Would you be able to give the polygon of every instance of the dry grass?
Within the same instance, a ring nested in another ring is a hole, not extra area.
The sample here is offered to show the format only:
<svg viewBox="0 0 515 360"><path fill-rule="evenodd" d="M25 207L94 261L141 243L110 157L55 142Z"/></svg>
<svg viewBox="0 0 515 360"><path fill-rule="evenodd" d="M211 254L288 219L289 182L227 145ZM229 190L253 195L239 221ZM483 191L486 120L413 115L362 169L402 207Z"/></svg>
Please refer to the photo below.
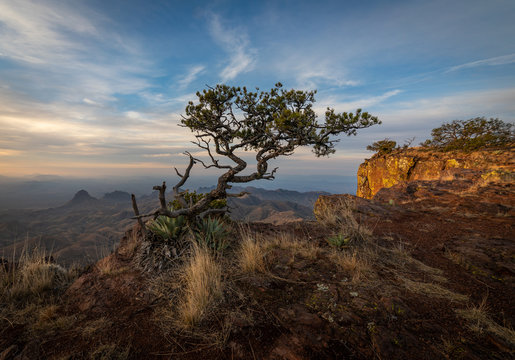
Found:
<svg viewBox="0 0 515 360"><path fill-rule="evenodd" d="M450 290L444 288L438 284L415 281L399 276L398 278L403 284L406 289L411 292L430 297L436 298L445 299L455 302L465 302L469 300L468 296L462 294L456 293Z"/></svg>
<svg viewBox="0 0 515 360"><path fill-rule="evenodd" d="M117 251L122 256L129 258L133 258L137 252L138 248L142 241L141 237L142 235L134 228L133 228L128 235L127 242L125 243L123 247L119 247Z"/></svg>
<svg viewBox="0 0 515 360"><path fill-rule="evenodd" d="M360 282L373 276L373 270L370 265L370 261L368 257L363 255L359 255L357 251L352 252L354 253L338 251L334 251L329 255L329 259L336 265L338 269L346 273L350 274L352 283L356 284Z"/></svg>
<svg viewBox="0 0 515 360"><path fill-rule="evenodd" d="M2 288L3 297L7 299L22 300L26 300L32 297L40 297L44 292L60 289L70 283L73 279L74 275L59 265L52 263L52 257L45 252L37 248L30 251L25 248L18 260L18 266L12 266L7 272L2 268L0 271L0 285Z"/></svg>
<svg viewBox="0 0 515 360"><path fill-rule="evenodd" d="M90 321L82 328L82 337L86 339L91 339L94 335L99 333L108 328L112 325L112 321L111 321L105 317L101 317L97 319Z"/></svg>
<svg viewBox="0 0 515 360"><path fill-rule="evenodd" d="M348 197L341 197L330 202L326 201L321 202L316 206L314 211L317 221L324 226L333 230L337 234L349 239L349 243L356 243L360 244L371 238L372 234L371 230L362 225L356 218L355 213L356 207L355 200Z"/></svg>
<svg viewBox="0 0 515 360"><path fill-rule="evenodd" d="M489 317L488 312L488 308L485 297L479 305L465 309L460 309L456 310L457 314L470 322L469 327L474 332L481 334L485 332L495 335L509 343L511 346L515 346L515 332L513 329L502 326L498 324Z"/></svg>
<svg viewBox="0 0 515 360"><path fill-rule="evenodd" d="M39 313L39 320L37 320L41 323L44 323L49 321L53 319L57 316L57 310L59 309L59 305L51 304L41 309Z"/></svg>
<svg viewBox="0 0 515 360"><path fill-rule="evenodd" d="M95 265L96 269L103 275L110 276L114 276L125 272L129 270L129 268L125 266L119 266L119 264L113 257L109 256L107 257L102 259L98 261Z"/></svg>
<svg viewBox="0 0 515 360"><path fill-rule="evenodd" d="M241 233L242 241L237 255L238 259L238 263L241 270L246 273L263 272L266 270L265 256L265 252L261 242L258 242L255 234L253 235L247 230L243 229L239 232Z"/></svg>
<svg viewBox="0 0 515 360"><path fill-rule="evenodd" d="M128 358L130 353L130 346L121 346L117 344L112 343L110 344L101 344L96 348L89 354L91 359L100 360L124 360Z"/></svg>
<svg viewBox="0 0 515 360"><path fill-rule="evenodd" d="M177 326L185 328L190 328L200 322L208 313L214 303L221 298L222 294L221 267L213 258L208 249L201 247L195 247L190 262L186 264L183 275L183 280L185 285L182 299L178 307L178 313Z"/></svg>
<svg viewBox="0 0 515 360"><path fill-rule="evenodd" d="M317 259L323 251L317 244L305 238L300 238L296 237L292 234L286 233L282 233L277 236L263 241L263 245L264 249L270 249L277 248L285 250L290 251L292 257L291 262L295 261L298 256L302 257L306 259L313 260Z"/></svg>

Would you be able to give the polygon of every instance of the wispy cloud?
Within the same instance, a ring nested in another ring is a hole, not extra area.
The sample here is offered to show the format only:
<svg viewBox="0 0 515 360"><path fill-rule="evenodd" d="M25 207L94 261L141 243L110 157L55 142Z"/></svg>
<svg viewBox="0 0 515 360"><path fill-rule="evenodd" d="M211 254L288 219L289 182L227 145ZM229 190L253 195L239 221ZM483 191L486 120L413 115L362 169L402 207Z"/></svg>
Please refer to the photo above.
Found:
<svg viewBox="0 0 515 360"><path fill-rule="evenodd" d="M307 89L313 89L317 88L322 84L340 87L355 86L359 84L359 81L348 79L341 67L318 58L314 58L306 54L301 61L298 57L294 57L287 60L282 64L283 70L286 73L294 71L298 88Z"/></svg>
<svg viewBox="0 0 515 360"><path fill-rule="evenodd" d="M351 100L352 101L342 101L333 96L322 99L318 101L319 105L314 110L320 115L324 113L326 108L329 107L333 108L337 111L353 111L359 108L366 110L370 107L376 106L397 95L403 91L399 89L388 91L380 95Z"/></svg>
<svg viewBox="0 0 515 360"><path fill-rule="evenodd" d="M515 54L511 54L507 55L501 56L470 62L449 68L446 72L450 72L459 70L467 68L472 68L482 66L496 66L510 64L515 63Z"/></svg>
<svg viewBox="0 0 515 360"><path fill-rule="evenodd" d="M221 23L219 16L215 14L210 14L210 32L215 41L229 54L229 62L223 69L220 74L222 81L232 80L241 73L250 72L254 67L256 59L256 50L250 47L249 41L246 32L241 29L233 29L225 28Z"/></svg>
<svg viewBox="0 0 515 360"><path fill-rule="evenodd" d="M54 6L47 2L34 2L21 0L14 2L0 2L0 23L4 26L4 31L0 32L0 55L32 63L62 62L81 49L81 43L73 42L67 34L71 33L77 36L89 36L98 37L99 33L93 23L86 17L71 11L65 6Z"/></svg>
<svg viewBox="0 0 515 360"><path fill-rule="evenodd" d="M190 69L178 82L180 88L183 89L185 88L192 82L205 70L205 66L201 65L197 65L190 68Z"/></svg>
<svg viewBox="0 0 515 360"><path fill-rule="evenodd" d="M44 0L36 2L21 0L14 2L0 2L0 58L9 59L15 66L11 72L2 74L3 80L8 83L9 78L16 79L14 85L18 87L24 86L26 90L44 92L47 97L58 97L63 101L81 102L100 107L115 99L112 94L124 94L140 91L149 86L149 80L143 77L151 72L150 61L145 58L137 43L122 37L109 27L113 23L101 13L92 10L81 4L71 5L51 0Z"/></svg>

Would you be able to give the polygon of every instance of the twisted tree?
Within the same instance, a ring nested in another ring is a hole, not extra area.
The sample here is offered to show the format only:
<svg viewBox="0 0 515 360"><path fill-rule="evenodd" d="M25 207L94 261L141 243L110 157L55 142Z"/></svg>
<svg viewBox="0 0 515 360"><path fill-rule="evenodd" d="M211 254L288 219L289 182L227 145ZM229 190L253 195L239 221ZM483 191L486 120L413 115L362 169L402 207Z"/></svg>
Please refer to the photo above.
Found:
<svg viewBox="0 0 515 360"><path fill-rule="evenodd" d="M163 215L170 217L185 216L189 218L223 210L209 208L212 201L235 195L227 193L233 183L245 183L260 179L273 180L277 169L269 170L269 161L279 157L292 155L299 146L312 146L315 156L327 156L335 151L336 136L340 134L356 135L358 129L366 128L380 123L378 118L358 109L355 113L337 113L331 108L326 109L324 123L319 123L313 108L316 91L284 90L278 82L269 92L251 92L244 88L219 85L197 92L198 103L189 102L187 106L180 126L189 128L196 135L193 143L206 152L206 161L185 152L190 161L184 173L175 170L180 179L173 189L173 196L182 206L178 209L168 209L165 197L166 183L153 188L159 191L160 207L151 213L140 215L133 197L133 206L138 220L142 224L141 218ZM216 188L209 192L196 203L187 203L181 188L190 176L191 169L196 164L201 164L205 169L214 168L225 171L219 176ZM242 174L248 165L241 154L250 151L255 152L256 166L250 173Z"/></svg>

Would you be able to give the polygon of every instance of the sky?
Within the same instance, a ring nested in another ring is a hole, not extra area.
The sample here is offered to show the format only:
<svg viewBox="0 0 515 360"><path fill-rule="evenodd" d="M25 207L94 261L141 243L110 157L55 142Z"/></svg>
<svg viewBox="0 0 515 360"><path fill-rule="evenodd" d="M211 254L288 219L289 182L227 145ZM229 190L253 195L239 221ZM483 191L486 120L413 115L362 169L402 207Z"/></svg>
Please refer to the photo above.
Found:
<svg viewBox="0 0 515 360"><path fill-rule="evenodd" d="M356 137L342 136L336 153L328 158L316 158L309 148L299 148L295 155L271 164L280 168L277 176L317 175L316 179L355 175L360 162L373 155L364 148L375 141L389 137L401 144L414 136L414 145L428 138L432 129L446 122L480 116L499 118L507 122L515 120L515 0L474 0L280 1L139 1L123 0L53 1L0 0L0 176L58 175L75 178L157 176L174 177L172 167L184 168L188 160L181 154L187 150L201 155L191 142L194 138L189 129L178 126L188 101L196 99L195 92L220 83L267 90L280 80L287 89L317 90L315 109L321 116L328 106L339 112L361 108L379 117L384 124L360 131ZM204 172L197 170L195 176L203 176Z"/></svg>

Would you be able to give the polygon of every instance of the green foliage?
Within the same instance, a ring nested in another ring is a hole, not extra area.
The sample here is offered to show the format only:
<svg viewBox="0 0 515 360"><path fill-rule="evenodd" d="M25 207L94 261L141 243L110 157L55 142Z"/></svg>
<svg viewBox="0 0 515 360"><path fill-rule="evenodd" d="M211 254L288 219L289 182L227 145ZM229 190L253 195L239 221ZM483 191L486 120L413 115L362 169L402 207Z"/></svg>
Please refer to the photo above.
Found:
<svg viewBox="0 0 515 360"><path fill-rule="evenodd" d="M367 145L366 149L370 151L373 151L379 154L386 154L390 153L396 148L397 144L396 142L387 138L383 139L385 140L382 140L375 142L371 145Z"/></svg>
<svg viewBox="0 0 515 360"><path fill-rule="evenodd" d="M156 235L167 241L177 242L184 236L188 229L187 222L184 216L180 216L175 218L171 218L166 216L160 216L146 226Z"/></svg>
<svg viewBox="0 0 515 360"><path fill-rule="evenodd" d="M199 104L190 102L186 108L186 117L181 121L183 125L202 136L202 141L207 137L212 137L217 154L230 157L236 149L253 150L258 152L257 160L266 161L282 155L291 155L297 146L313 146L313 150L317 156L324 156L333 153L335 140L329 138L342 132L348 135L355 135L358 129L364 128L381 123L377 118L359 109L354 113L335 113L334 109L328 108L325 114L325 124L318 124L313 107L316 91L288 90L282 89L282 84L278 83L268 92L251 92L244 88L221 85L197 93ZM243 113L242 119L235 118L235 111Z"/></svg>
<svg viewBox="0 0 515 360"><path fill-rule="evenodd" d="M199 245L205 246L217 252L223 251L228 245L227 238L229 234L221 220L214 218L208 218L210 217L202 219L196 223L193 232L195 240Z"/></svg>
<svg viewBox="0 0 515 360"><path fill-rule="evenodd" d="M187 206L193 206L208 195L205 193L198 193L195 191L189 192L191 191L185 191L182 195L187 205ZM224 198L220 199L216 199L210 202L207 209L221 209L227 206L227 200ZM169 205L172 210L178 210L183 208L182 204L176 199L171 201Z"/></svg>
<svg viewBox="0 0 515 360"><path fill-rule="evenodd" d="M471 151L483 148L502 146L515 142L515 131L513 124L503 122L502 120L491 118L488 120L482 116L467 120L455 120L450 123L445 123L440 127L433 129L431 134L433 138L426 141L420 145L427 147L434 148L444 151L459 150Z"/></svg>
<svg viewBox="0 0 515 360"><path fill-rule="evenodd" d="M328 244L331 246L338 248L348 245L351 239L349 236L345 236L344 234L340 233L339 234L332 236L327 239Z"/></svg>

